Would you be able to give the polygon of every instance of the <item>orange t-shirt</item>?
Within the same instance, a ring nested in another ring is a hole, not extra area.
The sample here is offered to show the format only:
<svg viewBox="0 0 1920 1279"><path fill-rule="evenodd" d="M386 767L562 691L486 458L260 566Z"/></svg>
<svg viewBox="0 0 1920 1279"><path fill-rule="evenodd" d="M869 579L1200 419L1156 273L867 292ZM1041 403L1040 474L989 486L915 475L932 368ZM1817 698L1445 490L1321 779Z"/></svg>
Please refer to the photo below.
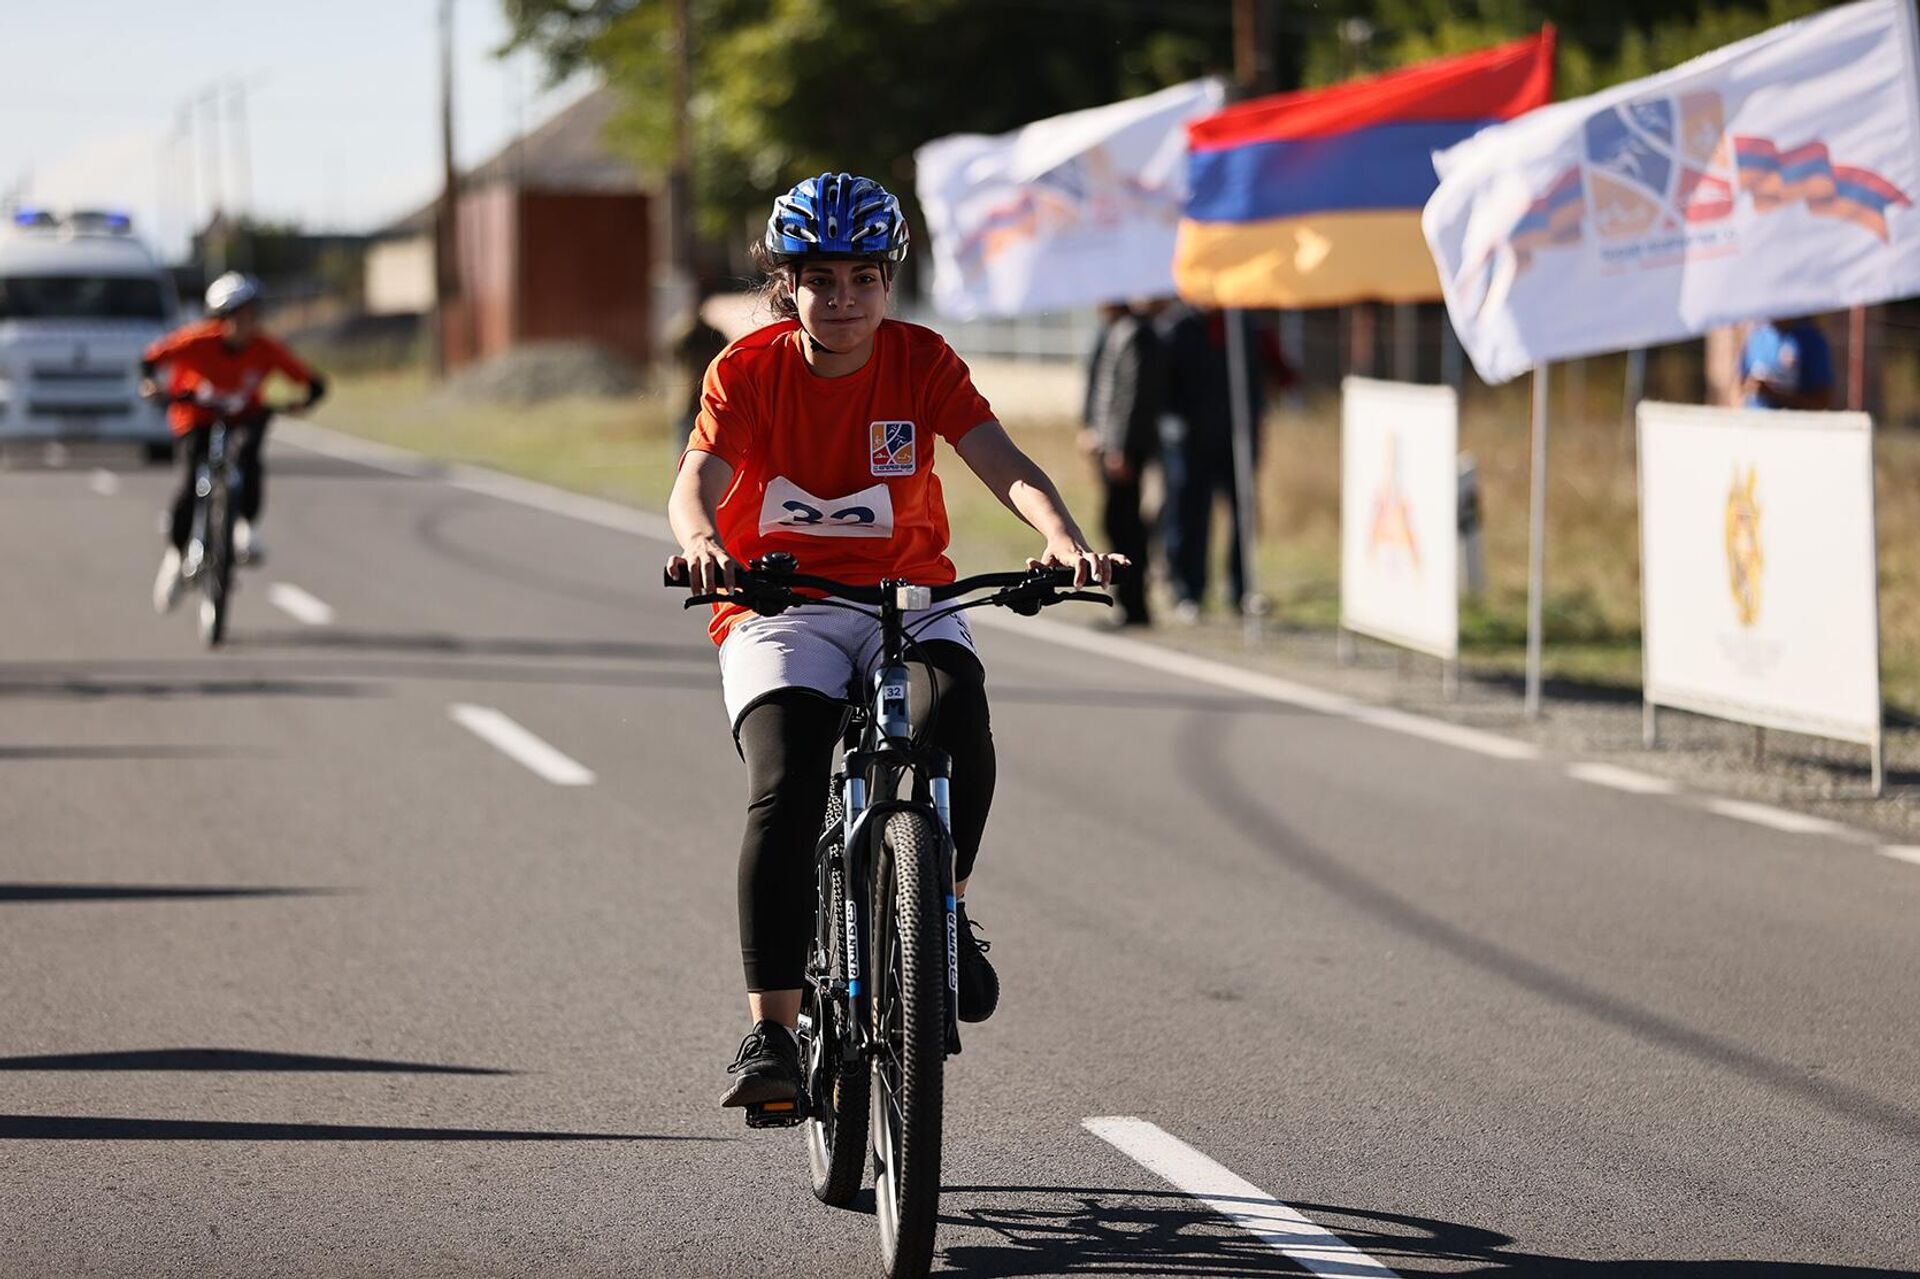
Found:
<svg viewBox="0 0 1920 1279"><path fill-rule="evenodd" d="M218 321L206 321L185 327L154 342L143 354L145 361L171 366L167 389L175 395L190 395L204 385L219 395L245 394L248 408L260 407L260 391L268 376L277 371L304 385L312 383L313 373L276 340L260 334L238 349L227 346ZM196 405L176 403L169 408L171 431L178 437L213 422L212 411Z"/></svg>
<svg viewBox="0 0 1920 1279"><path fill-rule="evenodd" d="M803 572L864 586L892 577L930 585L954 581L956 570L946 555L950 529L939 480L933 471L936 438L955 443L994 414L973 385L967 367L938 334L924 327L891 320L881 322L870 360L857 372L838 378L819 377L806 364L799 324L791 320L767 326L734 342L709 366L688 450L712 453L734 467L734 480L717 508L717 532L731 556L744 563L773 550L791 553ZM719 644L745 609L718 605L709 633Z"/></svg>

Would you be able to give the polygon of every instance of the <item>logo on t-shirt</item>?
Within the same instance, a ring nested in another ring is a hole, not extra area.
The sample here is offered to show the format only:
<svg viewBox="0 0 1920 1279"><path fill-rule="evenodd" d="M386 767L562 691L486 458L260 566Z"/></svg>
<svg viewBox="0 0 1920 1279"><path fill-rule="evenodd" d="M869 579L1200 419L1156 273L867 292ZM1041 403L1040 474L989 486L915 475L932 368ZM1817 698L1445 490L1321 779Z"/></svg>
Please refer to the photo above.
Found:
<svg viewBox="0 0 1920 1279"><path fill-rule="evenodd" d="M894 513L890 490L882 483L841 498L819 498L784 477L776 477L767 484L761 508L759 531L763 537L778 533L825 537L892 538L894 531Z"/></svg>
<svg viewBox="0 0 1920 1279"><path fill-rule="evenodd" d="M912 421L875 421L870 424L870 471L873 476L906 476L914 474L916 468L915 425Z"/></svg>

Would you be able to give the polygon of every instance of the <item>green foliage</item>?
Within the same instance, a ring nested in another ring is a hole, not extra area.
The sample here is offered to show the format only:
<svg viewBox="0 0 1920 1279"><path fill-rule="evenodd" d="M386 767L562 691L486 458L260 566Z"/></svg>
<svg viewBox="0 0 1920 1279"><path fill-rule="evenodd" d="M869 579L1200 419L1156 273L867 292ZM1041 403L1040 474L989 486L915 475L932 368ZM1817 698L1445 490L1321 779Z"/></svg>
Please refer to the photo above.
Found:
<svg viewBox="0 0 1920 1279"><path fill-rule="evenodd" d="M912 151L924 142L955 132L1001 132L1059 112L1102 105L1205 74L1232 72L1231 4L1224 0L691 0L695 72L691 111L697 226L709 243L732 248L751 238L772 193L811 173L843 168L879 178L911 205ZM1284 87L1323 84L1528 35L1550 20L1560 30L1556 96L1573 97L1654 72L1840 0L1608 0L1363 0L1260 0ZM621 92L623 105L614 125L617 140L647 171L665 173L673 148L674 0L501 0L514 32L509 48L538 48L556 77L590 65Z"/></svg>
<svg viewBox="0 0 1920 1279"><path fill-rule="evenodd" d="M1000 132L1058 112L1101 105L1229 67L1231 36L1228 7L1171 0L1129 0L1121 6L1077 0L690 0L694 38L694 90L690 106L698 229L711 241L730 247L748 240L774 193L809 174L844 169L875 176L911 204L912 153L921 143L955 132ZM663 173L672 155L674 33L669 0L504 0L519 45L541 49L556 75L589 63L622 92L615 137L648 171Z"/></svg>

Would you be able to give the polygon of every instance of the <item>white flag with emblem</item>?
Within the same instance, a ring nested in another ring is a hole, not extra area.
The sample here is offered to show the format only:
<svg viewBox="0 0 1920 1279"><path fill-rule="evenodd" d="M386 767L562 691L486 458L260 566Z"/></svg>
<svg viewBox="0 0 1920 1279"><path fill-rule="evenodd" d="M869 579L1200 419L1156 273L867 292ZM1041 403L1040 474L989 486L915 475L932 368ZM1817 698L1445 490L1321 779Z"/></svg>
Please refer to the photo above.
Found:
<svg viewBox="0 0 1920 1279"><path fill-rule="evenodd" d="M1186 196L1186 122L1219 111L1225 97L1220 81L1209 79L1182 84L1144 97L1045 119L1004 135L955 134L926 144L916 151L917 189L932 245L934 304L943 314L957 318L1018 314L1173 293L1172 262L1176 230Z"/></svg>
<svg viewBox="0 0 1920 1279"><path fill-rule="evenodd" d="M1682 339L1735 321L1827 311L1920 293L1920 100L1912 0L1865 0L1767 31L1646 79L1532 112L1434 156L1441 181L1422 218L1455 330L1483 378L1499 383L1543 362Z"/></svg>

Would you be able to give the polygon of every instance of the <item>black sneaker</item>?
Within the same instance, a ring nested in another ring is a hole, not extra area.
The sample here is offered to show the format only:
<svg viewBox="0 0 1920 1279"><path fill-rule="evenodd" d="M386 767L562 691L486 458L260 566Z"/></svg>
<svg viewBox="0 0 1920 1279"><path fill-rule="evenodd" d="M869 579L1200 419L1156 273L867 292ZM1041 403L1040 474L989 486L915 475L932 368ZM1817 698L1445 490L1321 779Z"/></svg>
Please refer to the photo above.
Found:
<svg viewBox="0 0 1920 1279"><path fill-rule="evenodd" d="M724 1107L743 1107L793 1099L799 1095L801 1082L797 1039L789 1029L774 1021L761 1020L742 1042L735 1060L727 1072L735 1078L719 1103Z"/></svg>
<svg viewBox="0 0 1920 1279"><path fill-rule="evenodd" d="M997 1008L999 989L997 974L985 955L992 945L976 935L979 926L968 919L965 906L962 900L956 904L958 983L958 1018L965 1022L980 1022L989 1018Z"/></svg>

